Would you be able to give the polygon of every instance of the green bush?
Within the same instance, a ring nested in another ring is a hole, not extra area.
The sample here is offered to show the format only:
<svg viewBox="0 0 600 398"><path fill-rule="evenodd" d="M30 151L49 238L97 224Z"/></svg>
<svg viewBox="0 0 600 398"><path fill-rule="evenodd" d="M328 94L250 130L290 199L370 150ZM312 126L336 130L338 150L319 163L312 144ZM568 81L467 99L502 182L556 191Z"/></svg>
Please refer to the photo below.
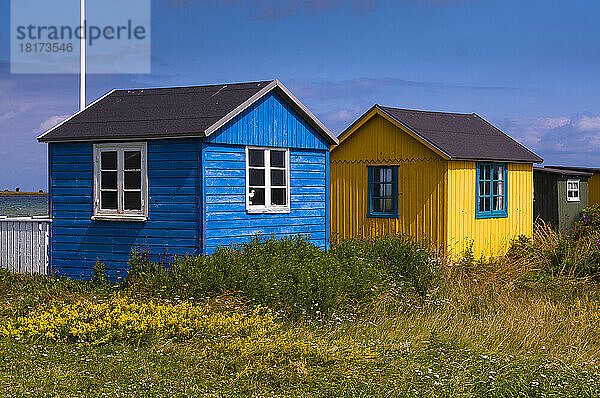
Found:
<svg viewBox="0 0 600 398"><path fill-rule="evenodd" d="M579 220L575 224L575 237L582 237L586 236L600 233L600 205L596 205L585 209L582 211Z"/></svg>
<svg viewBox="0 0 600 398"><path fill-rule="evenodd" d="M512 240L506 258L533 271L530 276L549 277L563 277L574 278L599 276L600 270L600 232L590 232L583 235L576 235L565 237L545 225L537 225L533 240L522 235Z"/></svg>
<svg viewBox="0 0 600 398"><path fill-rule="evenodd" d="M329 252L323 251L301 236L278 239L271 237L256 237L249 242L227 247L220 247L210 256L185 257L177 259L166 270L161 265L150 263L148 253L133 252L129 262L130 271L124 286L142 293L159 290L169 295L183 297L203 297L207 295L239 292L251 301L281 309L290 314L312 313L319 314L350 310L360 303L373 297L379 290L392 286L405 285L423 295L434 285L439 273L439 261L428 247L406 236L397 235L371 239L345 239L334 242Z"/></svg>

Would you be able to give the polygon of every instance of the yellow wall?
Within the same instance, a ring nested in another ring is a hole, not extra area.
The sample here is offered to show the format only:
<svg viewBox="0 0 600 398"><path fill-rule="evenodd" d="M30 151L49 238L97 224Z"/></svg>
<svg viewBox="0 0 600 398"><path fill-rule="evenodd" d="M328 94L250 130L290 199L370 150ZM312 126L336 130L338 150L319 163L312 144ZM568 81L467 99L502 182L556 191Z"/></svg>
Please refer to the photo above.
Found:
<svg viewBox="0 0 600 398"><path fill-rule="evenodd" d="M588 180L589 198L589 205L591 206L596 205L600 205L600 173L594 173L593 177Z"/></svg>
<svg viewBox="0 0 600 398"><path fill-rule="evenodd" d="M389 233L405 233L422 238L428 237L441 244L445 236L445 181L448 162L407 134L402 134L397 127L380 115L375 115L331 152L330 170L331 186L331 237L373 236ZM368 178L367 165L398 165L399 218L367 218L368 206Z"/></svg>
<svg viewBox="0 0 600 398"><path fill-rule="evenodd" d="M475 219L476 186L476 169L475 162L469 161L449 161L448 166L448 186L447 247L452 255L458 255L463 252L466 240L473 240L473 249L476 255L492 256L504 254L510 239L519 234L524 234L529 236L533 235L533 164L508 164L508 171L507 191L508 197L508 218Z"/></svg>

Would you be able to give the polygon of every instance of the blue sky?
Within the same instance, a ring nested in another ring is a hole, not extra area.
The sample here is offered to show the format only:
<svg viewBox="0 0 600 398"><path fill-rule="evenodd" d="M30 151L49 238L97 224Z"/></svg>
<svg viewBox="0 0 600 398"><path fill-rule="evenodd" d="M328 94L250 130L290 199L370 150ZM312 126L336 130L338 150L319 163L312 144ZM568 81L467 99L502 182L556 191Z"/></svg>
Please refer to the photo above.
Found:
<svg viewBox="0 0 600 398"><path fill-rule="evenodd" d="M279 78L334 132L338 133L375 103L406 108L478 113L543 157L547 164L564 164L600 167L600 28L597 22L600 6L598 1L430 0L359 1L327 0L153 0L152 5L152 75L88 75L88 103L114 88L148 87L249 81ZM10 75L10 38L9 1L3 0L0 9L0 189L47 189L46 145L36 143L36 136L78 108L78 75Z"/></svg>

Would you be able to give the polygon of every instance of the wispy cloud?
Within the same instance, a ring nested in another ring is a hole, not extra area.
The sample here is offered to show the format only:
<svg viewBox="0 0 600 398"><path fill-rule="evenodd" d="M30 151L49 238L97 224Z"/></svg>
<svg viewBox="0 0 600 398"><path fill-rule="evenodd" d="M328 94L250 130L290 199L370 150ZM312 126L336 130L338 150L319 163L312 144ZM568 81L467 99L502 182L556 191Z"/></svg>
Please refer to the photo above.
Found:
<svg viewBox="0 0 600 398"><path fill-rule="evenodd" d="M584 114L575 114L571 116L550 117L530 119L518 119L499 121L498 126L545 159L546 164L562 164L600 166L600 116L592 116Z"/></svg>
<svg viewBox="0 0 600 398"><path fill-rule="evenodd" d="M52 116L47 119L40 124L38 132L42 133L54 127L63 121L71 115L55 115L57 116Z"/></svg>

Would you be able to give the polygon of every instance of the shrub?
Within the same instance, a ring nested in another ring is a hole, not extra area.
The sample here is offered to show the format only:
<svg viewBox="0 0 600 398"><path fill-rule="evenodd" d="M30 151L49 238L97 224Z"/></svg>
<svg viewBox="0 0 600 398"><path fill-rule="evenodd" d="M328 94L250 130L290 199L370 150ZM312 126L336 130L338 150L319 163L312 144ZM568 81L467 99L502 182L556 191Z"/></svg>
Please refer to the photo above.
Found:
<svg viewBox="0 0 600 398"><path fill-rule="evenodd" d="M575 222L575 237L582 237L586 236L593 235L600 233L600 205L596 205L591 207L590 207L583 210L580 217L578 221Z"/></svg>
<svg viewBox="0 0 600 398"><path fill-rule="evenodd" d="M564 237L548 226L543 225L537 225L532 241L525 237L519 237L512 241L507 255L508 259L520 264L524 267L537 272L538 276L563 277L569 278L595 276L600 272L600 234L592 233L578 237Z"/></svg>
<svg viewBox="0 0 600 398"><path fill-rule="evenodd" d="M432 287L439 273L439 263L430 248L408 237L399 235L370 239L357 238L336 241L327 253L300 236L280 238L257 236L249 242L227 247L220 247L211 256L183 257L172 263L167 272L161 265L150 263L148 254L133 252L129 262L130 270L125 286L139 292L162 290L167 294L183 297L202 297L209 294L220 294L237 291L253 302L285 310L289 314L322 314L348 310L360 303L371 298L381 289L393 285L407 285L422 295Z"/></svg>

